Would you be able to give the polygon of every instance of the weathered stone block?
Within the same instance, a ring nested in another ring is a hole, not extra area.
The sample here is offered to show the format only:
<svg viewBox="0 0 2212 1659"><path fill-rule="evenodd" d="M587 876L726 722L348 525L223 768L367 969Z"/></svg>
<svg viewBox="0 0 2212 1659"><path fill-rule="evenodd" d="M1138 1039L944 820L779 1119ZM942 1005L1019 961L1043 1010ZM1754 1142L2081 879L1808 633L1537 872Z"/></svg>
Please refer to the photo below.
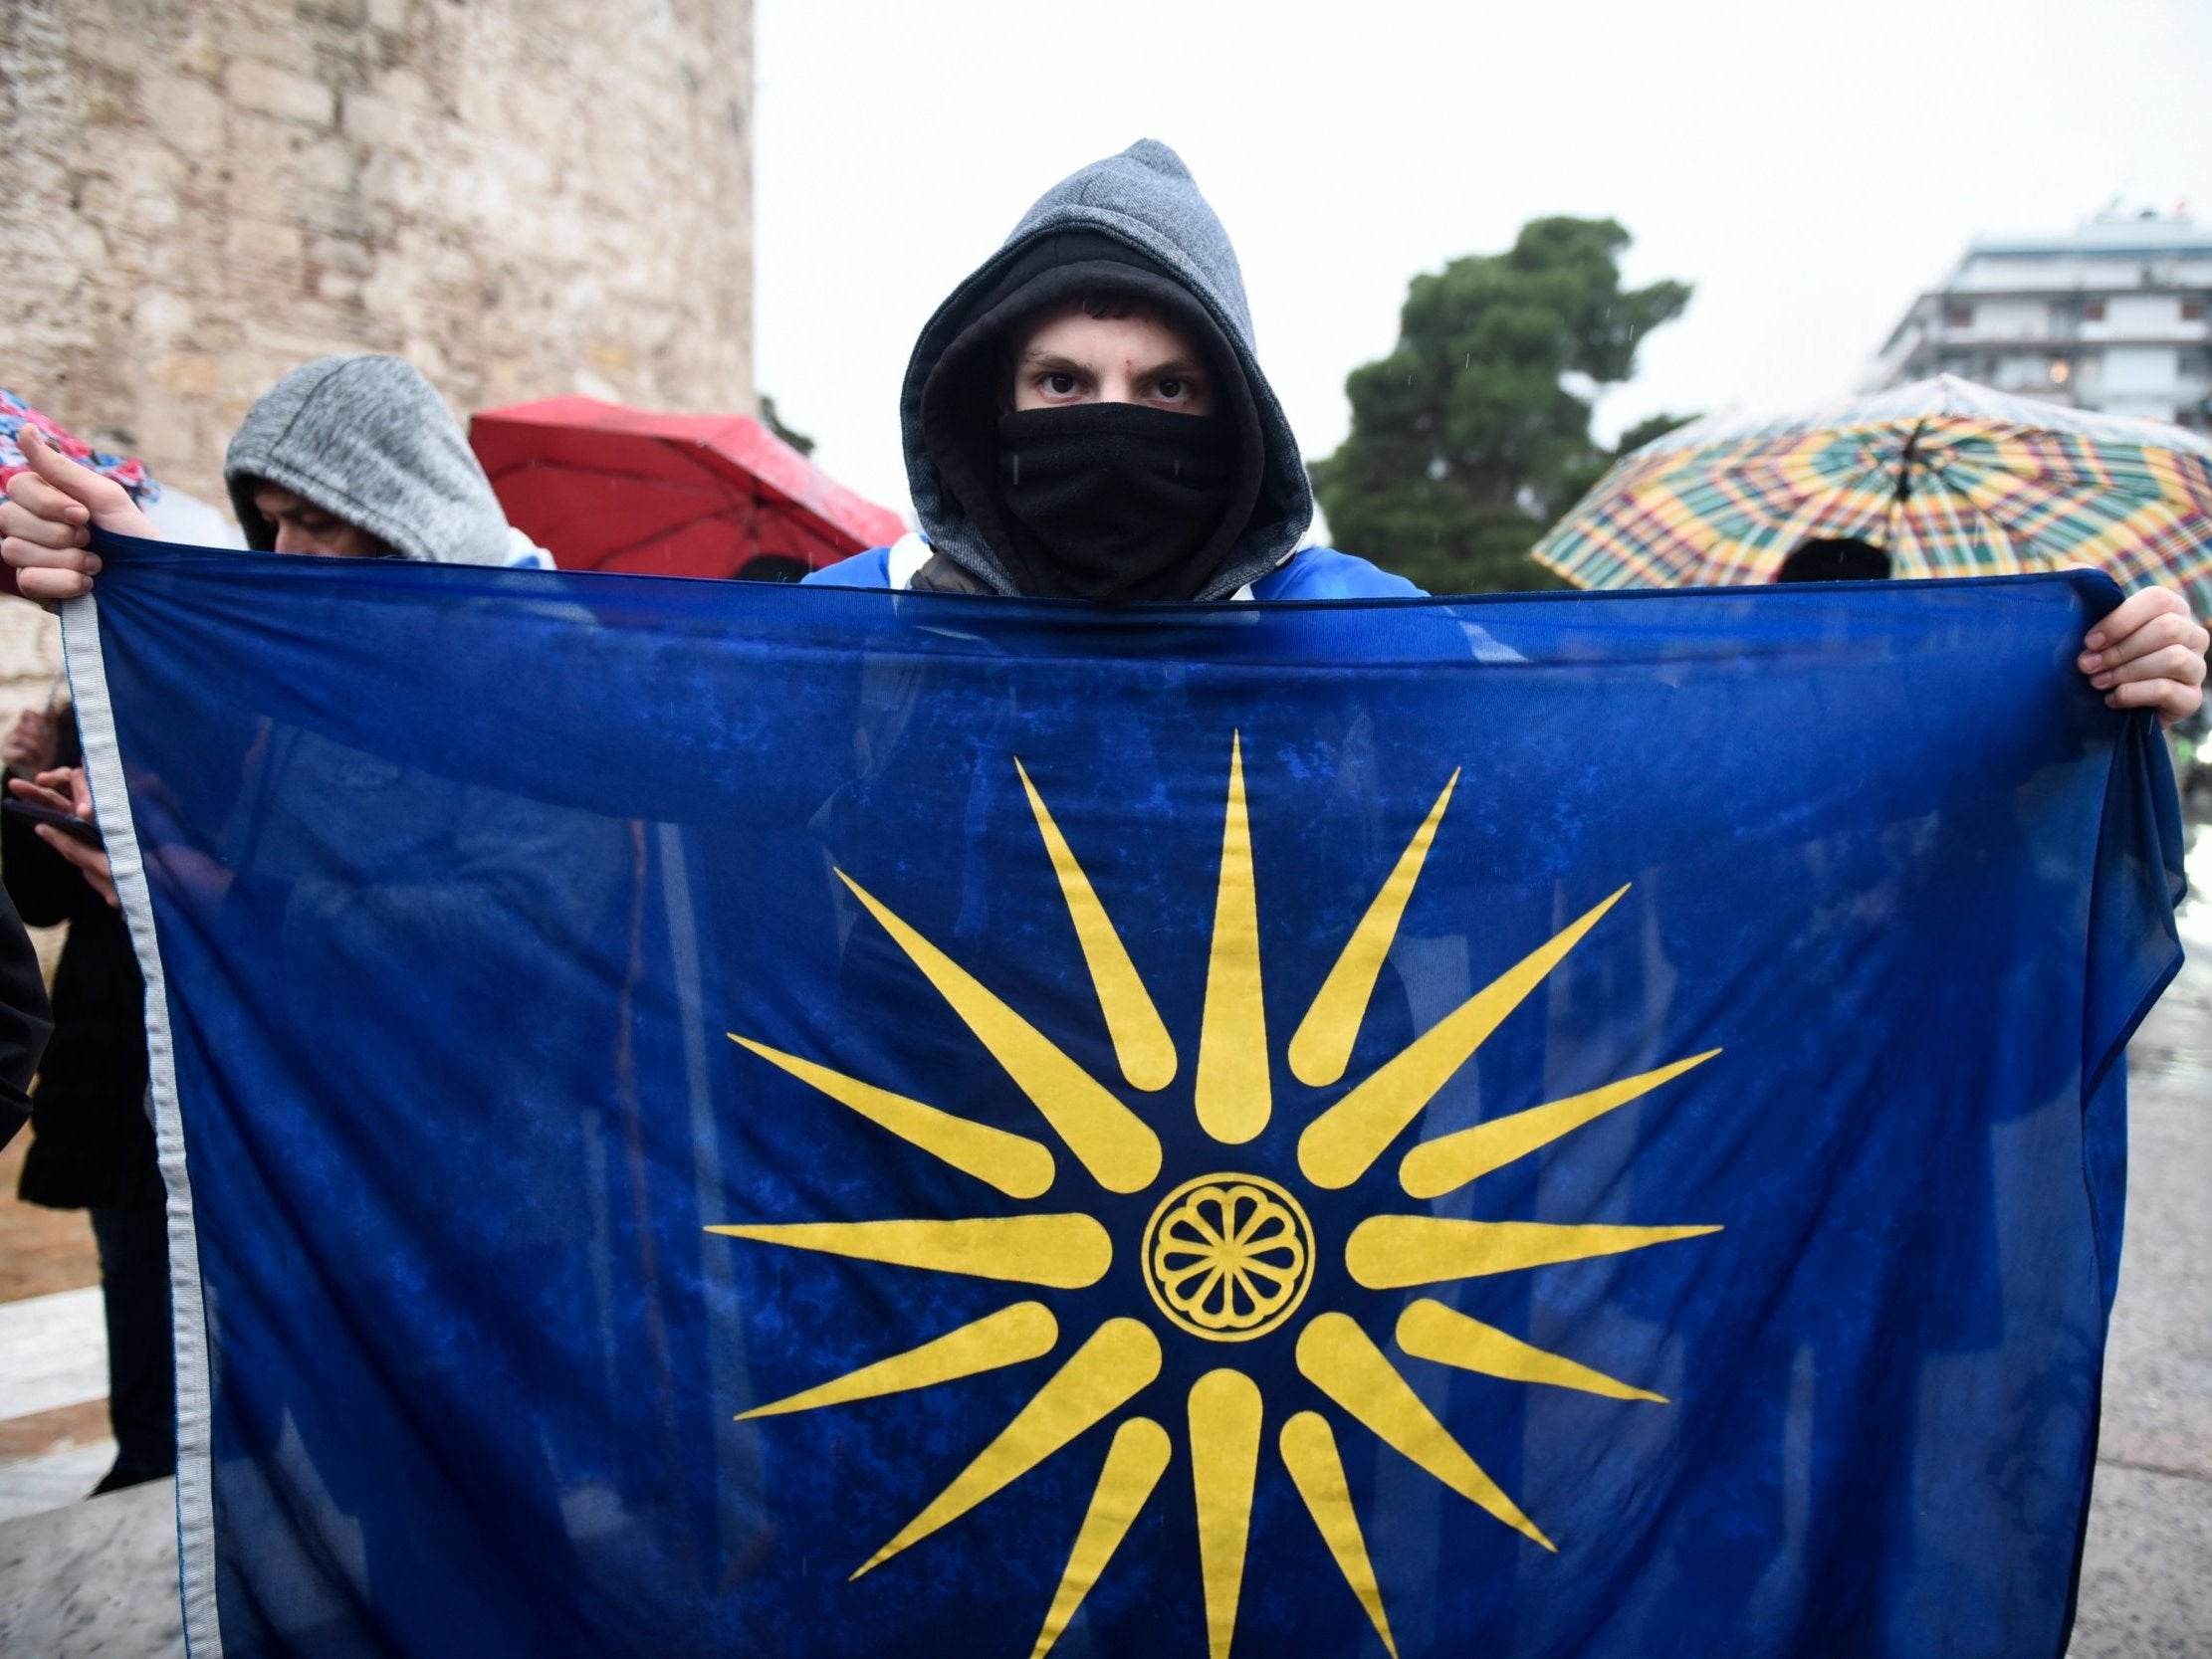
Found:
<svg viewBox="0 0 2212 1659"><path fill-rule="evenodd" d="M223 381L223 367L219 358L205 353L186 351L156 357L148 366L148 372L155 385L170 393L185 397L210 395L219 390Z"/></svg>
<svg viewBox="0 0 2212 1659"><path fill-rule="evenodd" d="M422 76L407 68L402 67L385 70L376 79L373 90L378 96L392 104L412 110L428 112L435 107L437 101L431 89Z"/></svg>
<svg viewBox="0 0 2212 1659"><path fill-rule="evenodd" d="M233 101L247 108L278 117L315 125L330 125L335 118L336 103L334 91L319 81L276 64L250 59L229 61L224 70L224 90Z"/></svg>
<svg viewBox="0 0 2212 1659"><path fill-rule="evenodd" d="M241 216L233 219L229 227L229 252L259 267L298 267L304 255L304 238L299 227L289 221L257 217ZM241 276L253 276L253 272L241 272Z"/></svg>
<svg viewBox="0 0 2212 1659"><path fill-rule="evenodd" d="M358 154L353 146L333 136L304 146L296 156L295 199L309 206L315 197L343 196L356 188L358 173Z"/></svg>
<svg viewBox="0 0 2212 1659"><path fill-rule="evenodd" d="M366 275L374 267L374 254L360 237L345 235L321 235L311 239L307 252L311 265L344 272L357 277Z"/></svg>
<svg viewBox="0 0 2212 1659"><path fill-rule="evenodd" d="M187 297L170 292L155 290L138 295L131 312L131 323L135 332L150 346L187 338L191 334L194 318L194 307Z"/></svg>
<svg viewBox="0 0 2212 1659"><path fill-rule="evenodd" d="M79 427L127 430L158 477L219 501L222 450L244 409L282 373L323 349L400 349L464 409L575 390L668 407L749 408L750 182L727 111L750 103L749 0L681 0L608 26L603 0L0 0L18 34L0 46L9 99L11 188L0 191L0 246L8 250L9 283L0 286L0 354L11 384Z"/></svg>
<svg viewBox="0 0 2212 1659"><path fill-rule="evenodd" d="M150 73L142 83L143 103L152 125L161 138L178 149L201 159L211 158L219 149L224 137L225 113L224 102L215 89L188 75Z"/></svg>
<svg viewBox="0 0 2212 1659"><path fill-rule="evenodd" d="M347 137L364 146L381 146L398 142L413 118L403 105L375 93L358 92L346 94L341 102L341 125Z"/></svg>

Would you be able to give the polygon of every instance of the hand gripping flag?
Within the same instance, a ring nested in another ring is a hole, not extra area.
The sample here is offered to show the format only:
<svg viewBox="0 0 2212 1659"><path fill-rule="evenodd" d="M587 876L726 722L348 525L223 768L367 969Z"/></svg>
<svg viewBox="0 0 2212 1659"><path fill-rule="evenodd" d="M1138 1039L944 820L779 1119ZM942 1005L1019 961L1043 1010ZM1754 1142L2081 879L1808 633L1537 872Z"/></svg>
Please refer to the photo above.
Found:
<svg viewBox="0 0 2212 1659"><path fill-rule="evenodd" d="M1313 606L1086 607L115 546L67 631L101 811L146 969L177 1280L184 1597L193 1655L943 1655L951 1657L2060 1655L2067 1635L2122 1218L2122 1043L2176 964L2177 818L2155 728L2106 710L2071 667L2084 627L2116 597L2102 577Z"/></svg>

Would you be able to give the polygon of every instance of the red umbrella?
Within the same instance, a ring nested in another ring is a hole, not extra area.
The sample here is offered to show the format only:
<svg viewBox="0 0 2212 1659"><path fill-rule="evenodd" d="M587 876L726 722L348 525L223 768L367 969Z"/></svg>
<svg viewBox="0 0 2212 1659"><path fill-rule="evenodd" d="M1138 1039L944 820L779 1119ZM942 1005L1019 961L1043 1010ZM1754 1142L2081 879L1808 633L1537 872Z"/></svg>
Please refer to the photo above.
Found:
<svg viewBox="0 0 2212 1659"><path fill-rule="evenodd" d="M483 412L471 422L470 440L512 523L549 550L561 567L698 576L788 580L858 551L897 540L906 527L897 516L842 487L752 418L721 415L679 415L637 410L582 397L562 397Z"/></svg>

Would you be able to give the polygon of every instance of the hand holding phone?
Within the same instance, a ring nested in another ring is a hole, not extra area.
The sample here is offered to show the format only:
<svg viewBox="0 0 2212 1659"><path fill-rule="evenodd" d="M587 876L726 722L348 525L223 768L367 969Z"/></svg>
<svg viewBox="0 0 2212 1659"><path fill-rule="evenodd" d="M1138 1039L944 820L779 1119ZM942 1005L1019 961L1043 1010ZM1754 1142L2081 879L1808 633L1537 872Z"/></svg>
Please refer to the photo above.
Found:
<svg viewBox="0 0 2212 1659"><path fill-rule="evenodd" d="M1 808L34 818L36 833L77 870L111 909L119 906L109 857L91 815L91 796L83 767L70 767L42 772L35 780L11 775Z"/></svg>
<svg viewBox="0 0 2212 1659"><path fill-rule="evenodd" d="M96 823L75 814L11 792L5 800L0 800L0 810L37 824L47 825L76 840L92 847L104 847L104 840ZM11 785L25 780L10 779Z"/></svg>

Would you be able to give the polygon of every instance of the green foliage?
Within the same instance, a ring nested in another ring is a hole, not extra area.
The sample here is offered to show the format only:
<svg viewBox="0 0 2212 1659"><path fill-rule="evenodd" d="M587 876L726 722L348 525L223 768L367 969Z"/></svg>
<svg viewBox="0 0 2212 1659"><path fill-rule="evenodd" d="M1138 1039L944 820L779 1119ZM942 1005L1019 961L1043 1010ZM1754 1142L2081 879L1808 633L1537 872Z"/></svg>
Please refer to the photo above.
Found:
<svg viewBox="0 0 2212 1659"><path fill-rule="evenodd" d="M810 455L816 443L809 437L785 426L779 419L773 397L764 393L759 396L760 421L772 434L803 456Z"/></svg>
<svg viewBox="0 0 2212 1659"><path fill-rule="evenodd" d="M1312 466L1316 490L1335 540L1435 592L1475 592L1562 586L1525 555L1530 547L1617 456L1590 437L1591 401L1572 387L1592 390L1629 379L1644 336L1683 311L1691 290L1673 281L1624 291L1617 262L1632 239L1612 221L1554 217L1529 222L1506 254L1463 257L1411 283L1396 349L1348 376L1352 431L1335 455Z"/></svg>

